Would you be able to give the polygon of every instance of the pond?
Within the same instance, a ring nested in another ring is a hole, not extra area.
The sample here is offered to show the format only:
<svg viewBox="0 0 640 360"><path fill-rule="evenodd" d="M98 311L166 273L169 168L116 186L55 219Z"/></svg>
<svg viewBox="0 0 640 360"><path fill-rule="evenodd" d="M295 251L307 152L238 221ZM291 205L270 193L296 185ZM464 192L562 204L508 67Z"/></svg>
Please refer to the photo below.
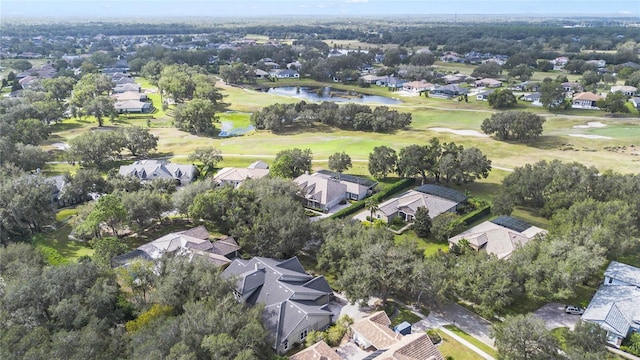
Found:
<svg viewBox="0 0 640 360"><path fill-rule="evenodd" d="M312 87L300 87L289 86L285 87L274 87L262 90L268 93L293 97L305 100L318 101L344 102L363 103L369 103L386 104L390 105L403 103L401 100L382 96L361 94L356 92L350 92L329 87L316 88Z"/></svg>

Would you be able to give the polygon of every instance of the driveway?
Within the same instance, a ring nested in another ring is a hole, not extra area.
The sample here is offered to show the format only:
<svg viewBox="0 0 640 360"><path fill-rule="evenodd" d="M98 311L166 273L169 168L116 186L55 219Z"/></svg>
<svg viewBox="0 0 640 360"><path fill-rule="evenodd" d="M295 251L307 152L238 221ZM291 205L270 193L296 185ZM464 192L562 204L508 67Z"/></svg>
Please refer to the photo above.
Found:
<svg viewBox="0 0 640 360"><path fill-rule="evenodd" d="M548 303L533 313L544 321L547 329L552 329L560 327L567 327L572 330L573 330L576 324L581 317L580 315L573 315L565 313L565 305L557 303Z"/></svg>
<svg viewBox="0 0 640 360"><path fill-rule="evenodd" d="M475 314L461 306L449 301L444 304L438 306L431 311L435 318L447 321L472 336L490 346L494 347L494 341L489 335L490 333L491 323L485 319Z"/></svg>

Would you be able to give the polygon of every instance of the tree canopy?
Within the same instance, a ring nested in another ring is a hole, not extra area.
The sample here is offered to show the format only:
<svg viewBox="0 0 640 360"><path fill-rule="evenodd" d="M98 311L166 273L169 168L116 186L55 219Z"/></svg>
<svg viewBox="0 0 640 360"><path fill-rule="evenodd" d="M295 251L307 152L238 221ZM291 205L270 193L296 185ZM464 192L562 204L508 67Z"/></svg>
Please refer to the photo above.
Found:
<svg viewBox="0 0 640 360"><path fill-rule="evenodd" d="M481 125L482 131L486 134L495 134L499 139L506 140L513 138L521 142L525 142L541 135L543 131L543 125L546 119L539 115L530 112L520 111L507 111L495 113L489 118L485 119Z"/></svg>

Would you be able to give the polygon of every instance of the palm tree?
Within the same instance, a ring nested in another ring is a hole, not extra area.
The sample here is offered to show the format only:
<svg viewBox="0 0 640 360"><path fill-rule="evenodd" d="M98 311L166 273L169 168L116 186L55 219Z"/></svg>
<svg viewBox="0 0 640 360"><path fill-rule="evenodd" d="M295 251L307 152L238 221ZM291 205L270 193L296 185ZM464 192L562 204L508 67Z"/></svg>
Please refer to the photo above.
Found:
<svg viewBox="0 0 640 360"><path fill-rule="evenodd" d="M374 217L374 213L379 210L379 204L378 199L373 197L369 197L365 202L365 206L370 212L370 220L373 224Z"/></svg>

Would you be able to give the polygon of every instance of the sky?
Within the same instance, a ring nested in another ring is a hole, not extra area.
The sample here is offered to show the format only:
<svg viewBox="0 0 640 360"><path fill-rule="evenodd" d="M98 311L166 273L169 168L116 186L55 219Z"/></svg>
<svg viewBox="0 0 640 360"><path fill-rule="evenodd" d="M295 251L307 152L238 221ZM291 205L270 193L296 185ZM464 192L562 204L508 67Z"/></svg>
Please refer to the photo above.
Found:
<svg viewBox="0 0 640 360"><path fill-rule="evenodd" d="M513 14L529 16L579 15L602 16L631 16L640 19L640 0L445 0L230 0L45 0L1 0L0 5L0 20L12 18L79 18L83 19L98 18L160 18L183 17L258 17L281 16L326 16L347 17L351 16L418 15L471 14L475 15L488 14Z"/></svg>

